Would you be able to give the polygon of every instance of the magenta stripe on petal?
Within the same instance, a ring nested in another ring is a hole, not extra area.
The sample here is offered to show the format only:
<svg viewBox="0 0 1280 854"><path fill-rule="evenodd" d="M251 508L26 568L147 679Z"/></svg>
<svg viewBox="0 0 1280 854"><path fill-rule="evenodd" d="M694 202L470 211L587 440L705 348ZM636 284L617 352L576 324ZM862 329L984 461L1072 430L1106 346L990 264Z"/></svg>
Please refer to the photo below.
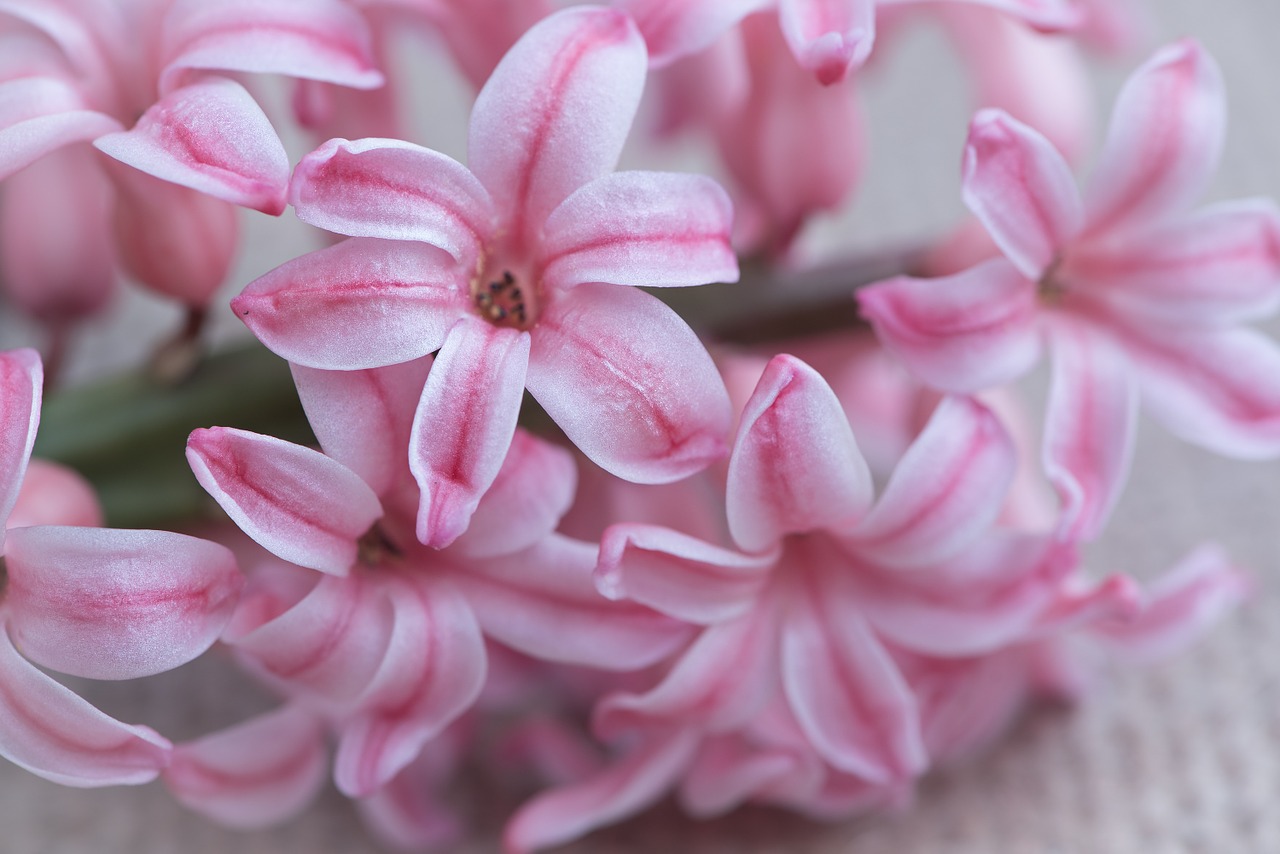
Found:
<svg viewBox="0 0 1280 854"><path fill-rule="evenodd" d="M43 383L43 370L39 355L32 349L18 349L0 353L0 526L7 521L22 487L39 422Z"/></svg>

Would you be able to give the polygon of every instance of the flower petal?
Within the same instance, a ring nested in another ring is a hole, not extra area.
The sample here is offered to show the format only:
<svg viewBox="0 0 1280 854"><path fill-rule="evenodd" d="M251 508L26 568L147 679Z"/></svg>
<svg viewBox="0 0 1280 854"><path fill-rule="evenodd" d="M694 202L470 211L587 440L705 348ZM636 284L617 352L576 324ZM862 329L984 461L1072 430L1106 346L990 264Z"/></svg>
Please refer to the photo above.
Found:
<svg viewBox="0 0 1280 854"><path fill-rule="evenodd" d="M513 241L532 247L548 215L572 192L588 182L614 170L636 110L645 78L646 54L643 41L630 18L616 10L601 8L573 8L554 13L529 30L503 58L478 96L471 117L468 150L471 169L493 197L498 214L508 221Z"/></svg>
<svg viewBox="0 0 1280 854"><path fill-rule="evenodd" d="M1046 31L1072 30L1082 22L1082 10L1071 0L963 0L966 2L989 7L1019 18L1035 28ZM878 5L891 6L919 2L919 0L877 0Z"/></svg>
<svg viewBox="0 0 1280 854"><path fill-rule="evenodd" d="M303 221L339 234L425 242L446 250L465 267L475 263L495 228L489 194L468 169L445 155L404 141L385 139L332 139L304 157L296 168L289 189L289 200Z"/></svg>
<svg viewBox="0 0 1280 854"><path fill-rule="evenodd" d="M699 739L690 729L681 728L652 737L615 764L586 780L544 792L523 805L506 825L503 838L504 850L510 854L526 854L573 840L593 830L638 813L662 797L674 786L693 759Z"/></svg>
<svg viewBox="0 0 1280 854"><path fill-rule="evenodd" d="M432 581L420 584L398 584L391 593L394 621L386 655L360 702L362 711L342 728L334 772L335 783L343 793L355 798L369 794L385 785L417 756L426 743L474 703L486 678L486 656L482 635L467 601L449 584Z"/></svg>
<svg viewBox="0 0 1280 854"><path fill-rule="evenodd" d="M684 0L674 3L663 0L615 0L613 6L627 12L635 21L647 45L651 67L655 69L665 67L675 60L700 53L708 48L746 16L770 5L769 0Z"/></svg>
<svg viewBox="0 0 1280 854"><path fill-rule="evenodd" d="M712 545L678 532L652 525L616 524L605 530L595 571L596 586L609 599L638 602L686 622L707 625L742 616L755 604L778 558L777 550L747 555Z"/></svg>
<svg viewBox="0 0 1280 854"><path fill-rule="evenodd" d="M801 66L810 71L822 85L830 85L844 79L851 69L861 65L870 54L875 32L875 0L779 0L779 20L782 31Z"/></svg>
<svg viewBox="0 0 1280 854"><path fill-rule="evenodd" d="M35 662L65 673L99 679L128 679L170 670L200 655L215 641L231 615L243 582L231 551L215 543L171 532L43 526L9 530L5 558L8 571L6 602L11 607L10 630L15 643Z"/></svg>
<svg viewBox="0 0 1280 854"><path fill-rule="evenodd" d="M480 500L496 478L511 445L522 400L529 357L529 334L512 328L499 327L475 317L464 317L450 330L429 374L415 418L409 449L409 465L422 493L417 518L417 538L424 544L440 549L451 544L466 528Z"/></svg>
<svg viewBox="0 0 1280 854"><path fill-rule="evenodd" d="M418 359L381 368L353 371L328 371L291 365L292 374L309 423L326 455L351 469L379 496L385 496L408 472L408 445L413 418L432 360L429 355Z"/></svg>
<svg viewBox="0 0 1280 854"><path fill-rule="evenodd" d="M336 575L345 575L357 559L357 541L384 512L376 495L354 472L319 452L272 437L236 429L218 427L193 431L187 442L187 458L198 481L245 533L274 554L295 564Z"/></svg>
<svg viewBox="0 0 1280 854"><path fill-rule="evenodd" d="M1137 378L1127 359L1111 340L1095 333L1082 324L1057 323L1049 336L1053 359L1053 374L1045 420L1044 469L1063 503L1059 534L1069 540L1092 541L1101 532L1125 484L1134 451L1139 394Z"/></svg>
<svg viewBox="0 0 1280 854"><path fill-rule="evenodd" d="M327 755L324 724L314 713L294 704L233 727L174 747L171 765L164 771L163 780L169 791L184 805L224 825L243 830L262 829L289 819L306 807L318 793L327 776Z"/></svg>
<svg viewBox="0 0 1280 854"><path fill-rule="evenodd" d="M334 370L374 368L420 358L439 348L449 328L469 303L464 274L446 252L420 243L354 238L292 260L250 283L231 303L234 311L269 349L288 360L309 367Z"/></svg>
<svg viewBox="0 0 1280 854"><path fill-rule="evenodd" d="M696 472L723 455L730 419L728 395L710 357L695 334L671 309L649 294L634 289L585 283L565 293L545 308L533 336L527 388L579 449L604 469L624 479L644 483L667 483Z"/></svg>
<svg viewBox="0 0 1280 854"><path fill-rule="evenodd" d="M92 486L85 478L69 467L34 457L30 461L13 509L8 516L7 527L14 528L42 525L63 525L89 527L101 527L103 523L103 512Z"/></svg>
<svg viewBox="0 0 1280 854"><path fill-rule="evenodd" d="M148 727L127 725L111 718L19 656L6 634L0 634L0 755L31 772L63 785L85 787L149 783L168 763L172 744Z"/></svg>
<svg viewBox="0 0 1280 854"><path fill-rule="evenodd" d="M977 215L1006 256L1028 279L1039 279L1081 229L1083 222L1083 207L1070 166L1045 137L1000 110L983 110L973 117L965 150L963 196L966 205Z"/></svg>
<svg viewBox="0 0 1280 854"><path fill-rule="evenodd" d="M909 370L931 386L955 393L971 393L1006 383L1029 370L1039 357L1040 347L1037 322L1038 306L1034 285L1005 259L992 259L958 274L937 279L895 278L859 289L856 294L862 314L871 323L884 346L906 364Z"/></svg>
<svg viewBox="0 0 1280 854"><path fill-rule="evenodd" d="M609 601L598 593L591 578L597 550L594 545L553 534L523 552L482 560L468 560L453 577L454 583L463 589L486 635L504 644L539 659L613 670L634 670L660 661L688 639L689 628L638 604Z"/></svg>
<svg viewBox="0 0 1280 854"><path fill-rule="evenodd" d="M23 484L39 424L43 387L43 370L40 356L33 350L24 348L0 352L0 521L0 525L7 523Z"/></svg>
<svg viewBox="0 0 1280 854"><path fill-rule="evenodd" d="M1180 211L1202 194L1218 164L1225 130L1225 96L1222 75L1216 63L1195 41L1183 40L1162 48L1129 78L1116 101L1108 135L1086 195L1088 233L1101 233Z"/></svg>
<svg viewBox="0 0 1280 854"><path fill-rule="evenodd" d="M896 567L918 567L954 556L994 522L1003 507L1018 464L1017 451L1012 439L993 412L973 398L947 397L939 404L922 433L917 437L895 469L878 502L852 534L859 554Z"/></svg>
<svg viewBox="0 0 1280 854"><path fill-rule="evenodd" d="M149 108L131 130L99 137L93 145L108 155L153 176L238 204L277 216L284 211L289 177L289 160L282 144L263 111L240 84L226 78L209 77L173 91Z"/></svg>
<svg viewBox="0 0 1280 854"><path fill-rule="evenodd" d="M76 89L63 80L52 77L26 77L0 83L0 179L8 177L50 151L73 142L90 140L123 129L119 122L106 114L90 109Z"/></svg>
<svg viewBox="0 0 1280 854"><path fill-rule="evenodd" d="M861 519L872 499L871 474L858 448L842 406L821 375L793 356L782 355L772 358L743 412L729 465L727 488L727 509L730 532L738 546L751 553L765 550L789 534L822 529L847 530Z"/></svg>
<svg viewBox="0 0 1280 854"><path fill-rule="evenodd" d="M368 25L360 12L337 0L273 0L268 4L255 0L224 0L212 4L198 0L176 0L165 17L162 38L163 70L161 81L162 91L170 91L186 69L209 69L282 74L367 89L383 85L383 75L374 67Z"/></svg>
<svg viewBox="0 0 1280 854"><path fill-rule="evenodd" d="M730 244L733 212L730 200L718 183L701 175L633 171L608 174L578 189L550 214L539 251L545 285L563 289L587 282L658 287L684 286L738 281L737 257Z"/></svg>

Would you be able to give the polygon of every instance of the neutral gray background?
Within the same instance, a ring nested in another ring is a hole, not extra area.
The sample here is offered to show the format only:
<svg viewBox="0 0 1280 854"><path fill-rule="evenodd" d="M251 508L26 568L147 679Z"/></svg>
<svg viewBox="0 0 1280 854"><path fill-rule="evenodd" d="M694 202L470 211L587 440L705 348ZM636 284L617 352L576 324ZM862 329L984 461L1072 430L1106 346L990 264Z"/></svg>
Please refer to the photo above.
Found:
<svg viewBox="0 0 1280 854"><path fill-rule="evenodd" d="M964 766L929 777L912 812L833 826L814 825L773 811L752 810L709 824L690 823L669 806L565 849L574 852L840 852L844 854L1081 852L1087 854L1280 853L1280 464L1223 461L1181 444L1144 422L1133 477L1109 530L1087 557L1094 570L1154 575L1203 539L1216 538L1261 581L1257 598L1188 653L1155 668L1121 673L1078 710L1039 710L1026 716L999 745ZM65 790L0 762L0 854L168 854L172 852L371 852L379 850L364 834L351 806L331 791L298 820L273 831L247 835L221 830L177 806L158 785L102 791ZM967 114L962 87L938 34L920 31L890 56L869 86L873 168L856 206L814 232L815 245L869 248L946 226L959 211L957 167ZM1279 4L1273 0L1164 0L1155 11L1159 40L1194 33L1223 65L1232 103L1227 155L1211 198L1280 194ZM190 737L261 707L266 701L214 655L182 671L136 684L90 686L86 696L127 720L146 722L175 738ZM168 308L132 295L76 350L73 377L134 361L161 332L138 333L168 318ZM230 297L250 278L308 245L298 224L251 216L254 236L226 292ZM476 809L481 829L464 851L493 851L504 802L481 780L458 794ZM420 140L460 154L462 135L457 124L424 121ZM1137 56L1099 75L1100 102L1105 110L1123 75L1144 57ZM10 318L0 328L5 346L34 339ZM427 109L459 109L461 94L423 96ZM239 334L230 312L222 312L217 334L221 339Z"/></svg>

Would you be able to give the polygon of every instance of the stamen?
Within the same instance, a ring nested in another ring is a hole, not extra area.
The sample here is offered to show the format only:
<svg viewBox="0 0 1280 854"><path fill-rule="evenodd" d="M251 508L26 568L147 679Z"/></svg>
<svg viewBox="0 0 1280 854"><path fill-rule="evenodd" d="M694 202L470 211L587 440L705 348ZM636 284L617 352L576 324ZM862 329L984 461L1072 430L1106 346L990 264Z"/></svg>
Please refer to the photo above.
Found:
<svg viewBox="0 0 1280 854"><path fill-rule="evenodd" d="M484 282L479 278L474 282L472 287L475 303L481 315L495 325L510 327L524 330L530 328L536 318L532 296L525 293L510 270L504 270L500 278Z"/></svg>

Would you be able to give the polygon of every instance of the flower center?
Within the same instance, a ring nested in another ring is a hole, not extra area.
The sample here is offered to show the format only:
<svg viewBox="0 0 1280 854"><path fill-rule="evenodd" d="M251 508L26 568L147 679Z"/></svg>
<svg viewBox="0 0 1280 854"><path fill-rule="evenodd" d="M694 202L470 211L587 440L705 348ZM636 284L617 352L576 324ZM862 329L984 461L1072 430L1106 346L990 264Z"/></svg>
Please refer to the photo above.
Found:
<svg viewBox="0 0 1280 854"><path fill-rule="evenodd" d="M367 566L377 566L385 563L390 559L402 557L402 551L376 521L357 541L357 558L358 562Z"/></svg>
<svg viewBox="0 0 1280 854"><path fill-rule="evenodd" d="M1061 303L1068 293L1068 289L1058 275L1061 264L1060 260L1055 260L1046 270L1037 283L1037 292L1040 299L1048 305L1055 305Z"/></svg>
<svg viewBox="0 0 1280 854"><path fill-rule="evenodd" d="M531 289L524 287L510 270L503 270L500 276L492 277L482 274L473 279L471 287L474 301L481 316L498 326L527 330L537 323L537 304Z"/></svg>

